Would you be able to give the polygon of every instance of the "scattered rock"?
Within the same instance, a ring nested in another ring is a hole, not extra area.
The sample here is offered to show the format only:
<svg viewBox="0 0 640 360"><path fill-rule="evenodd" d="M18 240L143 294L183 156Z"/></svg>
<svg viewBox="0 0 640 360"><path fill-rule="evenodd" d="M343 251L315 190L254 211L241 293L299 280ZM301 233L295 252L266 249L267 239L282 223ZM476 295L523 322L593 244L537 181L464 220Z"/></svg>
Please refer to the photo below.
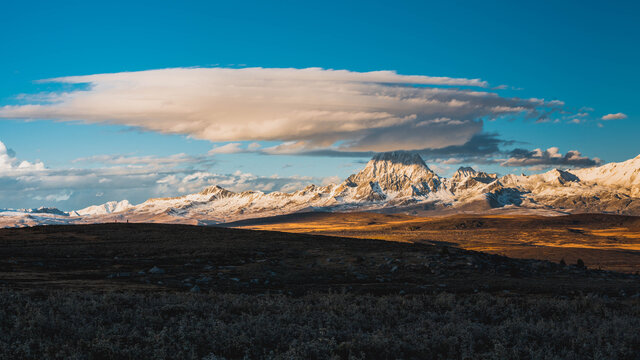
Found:
<svg viewBox="0 0 640 360"><path fill-rule="evenodd" d="M156 266L155 266L149 270L149 273L154 274L164 274L165 272L166 271Z"/></svg>
<svg viewBox="0 0 640 360"><path fill-rule="evenodd" d="M121 272L117 273L113 273L108 275L107 278L111 279L116 278L118 278L131 277L132 273L128 272Z"/></svg>

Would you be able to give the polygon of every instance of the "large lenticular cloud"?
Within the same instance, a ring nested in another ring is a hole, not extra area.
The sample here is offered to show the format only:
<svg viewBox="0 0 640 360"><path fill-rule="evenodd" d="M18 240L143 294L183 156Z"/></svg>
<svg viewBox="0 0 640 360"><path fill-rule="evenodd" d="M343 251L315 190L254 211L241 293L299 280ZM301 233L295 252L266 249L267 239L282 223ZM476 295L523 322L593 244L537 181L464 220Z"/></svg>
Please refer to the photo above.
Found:
<svg viewBox="0 0 640 360"><path fill-rule="evenodd" d="M165 133L184 134L212 141L255 141L259 140L282 141L295 152L326 148L348 151L379 151L436 148L463 144L482 131L483 121L507 115L524 114L538 116L560 104L536 99L507 98L485 90L487 83L474 79L400 75L390 71L360 72L314 68L302 69L248 68L239 69L220 68L175 68L135 72L66 77L47 80L60 83L89 84L87 89L37 96L32 104L1 107L1 118L47 119L128 125Z"/></svg>

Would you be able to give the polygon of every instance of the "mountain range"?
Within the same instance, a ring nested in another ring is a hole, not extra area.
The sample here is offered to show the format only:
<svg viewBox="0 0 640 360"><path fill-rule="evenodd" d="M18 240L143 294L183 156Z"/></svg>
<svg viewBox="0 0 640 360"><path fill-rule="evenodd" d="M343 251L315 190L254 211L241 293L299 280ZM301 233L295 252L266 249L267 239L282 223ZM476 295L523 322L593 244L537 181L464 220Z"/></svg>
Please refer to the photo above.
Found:
<svg viewBox="0 0 640 360"><path fill-rule="evenodd" d="M322 186L310 185L301 190L290 193L276 192L266 193L255 191L233 192L218 186L210 186L197 193L177 197L150 199L138 205L132 205L127 200L111 202L65 213L55 209L46 208L26 210L0 211L0 227L64 223L88 223L120 221L182 223L209 225L245 219L310 211L371 211L389 213L404 213L416 215L439 215L460 213L557 215L570 213L587 212L640 215L640 156L620 163L611 163L598 167L573 170L556 169L537 175L509 175L503 176L477 171L469 167L460 167L451 178L441 177L431 170L417 153L405 152L387 152L375 155L361 171L350 176L341 183Z"/></svg>

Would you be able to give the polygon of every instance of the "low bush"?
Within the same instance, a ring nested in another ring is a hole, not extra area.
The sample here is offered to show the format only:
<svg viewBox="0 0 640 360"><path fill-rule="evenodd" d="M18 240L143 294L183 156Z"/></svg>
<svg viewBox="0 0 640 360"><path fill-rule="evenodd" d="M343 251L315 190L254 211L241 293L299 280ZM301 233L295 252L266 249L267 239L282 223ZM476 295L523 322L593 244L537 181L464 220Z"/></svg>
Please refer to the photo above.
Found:
<svg viewBox="0 0 640 360"><path fill-rule="evenodd" d="M464 295L445 293L432 295L378 296L347 294L314 294L298 297L275 295L142 293L100 293L65 291L4 291L0 292L0 359L32 358L36 359L238 359L242 358L303 359L349 358L404 359L434 358L487 359L523 358L530 359L637 359L640 346L640 299L614 299L597 296L579 296L568 298L545 296L507 296L487 294Z"/></svg>

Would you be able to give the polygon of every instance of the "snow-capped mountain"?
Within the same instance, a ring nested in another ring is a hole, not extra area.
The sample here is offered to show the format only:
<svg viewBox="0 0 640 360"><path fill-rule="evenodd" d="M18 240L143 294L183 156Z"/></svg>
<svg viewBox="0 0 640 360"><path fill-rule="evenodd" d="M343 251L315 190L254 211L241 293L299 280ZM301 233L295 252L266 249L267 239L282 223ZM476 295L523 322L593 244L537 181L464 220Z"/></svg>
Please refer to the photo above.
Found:
<svg viewBox="0 0 640 360"><path fill-rule="evenodd" d="M25 209L0 209L0 228L7 227L18 227L31 226L45 224L68 224L73 222L67 213L55 208L39 207L41 208Z"/></svg>
<svg viewBox="0 0 640 360"><path fill-rule="evenodd" d="M572 171L582 182L610 187L615 189L619 189L622 192L634 197L640 197L640 154L637 157L620 163L610 163L599 167L575 170Z"/></svg>
<svg viewBox="0 0 640 360"><path fill-rule="evenodd" d="M68 214L71 216L83 216L98 215L102 215L120 212L125 211L133 207L128 200L123 200L121 201L111 201L101 205L94 205L83 209L72 211Z"/></svg>
<svg viewBox="0 0 640 360"><path fill-rule="evenodd" d="M385 201L396 204L398 200L404 201L419 198L428 197L443 190L442 179L429 168L418 154L405 152L389 152L376 155L366 166L362 171L347 178L341 185L336 188L337 196L351 202L356 201L363 201L376 202Z"/></svg>
<svg viewBox="0 0 640 360"><path fill-rule="evenodd" d="M134 207L127 201L106 203L71 212L69 219L75 223L118 221L132 221L210 224L306 211L360 211L401 212L426 215L444 213L533 213L550 215L574 212L602 212L640 215L640 156L630 160L587 169L571 170L554 169L545 173L527 176L507 175L502 177L463 166L450 178L440 177L428 167L418 154L407 152L387 152L374 156L361 171L350 176L341 183L324 186L310 185L303 189L292 193L275 192L267 193L256 191L233 192L218 186L210 186L197 193L178 197L150 199Z"/></svg>
<svg viewBox="0 0 640 360"><path fill-rule="evenodd" d="M575 212L608 212L628 214L640 214L640 201L637 197L639 187L640 157L618 164L614 163L595 168L578 170L565 170L555 169L545 173L528 176L507 175L503 177L465 167L461 168L450 178L440 177L428 167L418 154L406 152L389 152L379 154L372 158L361 171L350 176L340 184L321 186L311 185L302 190L290 193L274 192L266 194L258 191L232 192L217 186L211 186L198 193L174 198L151 199L120 213L121 217L142 217L147 220L170 221L187 220L200 223L213 223L306 211L356 211L407 212L416 214L501 211L552 214Z"/></svg>

